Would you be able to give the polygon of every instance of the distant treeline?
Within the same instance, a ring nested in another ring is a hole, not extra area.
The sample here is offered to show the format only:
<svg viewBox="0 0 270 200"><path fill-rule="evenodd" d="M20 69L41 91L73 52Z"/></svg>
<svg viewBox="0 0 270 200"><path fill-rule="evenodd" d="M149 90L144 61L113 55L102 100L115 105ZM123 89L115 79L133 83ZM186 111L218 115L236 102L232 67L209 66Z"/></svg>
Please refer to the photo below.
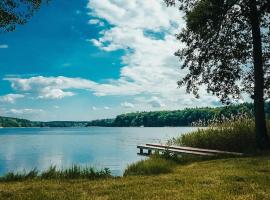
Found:
<svg viewBox="0 0 270 200"><path fill-rule="evenodd" d="M191 126L195 122L203 121L201 124L206 125L212 120L222 120L225 118L232 118L232 116L237 116L244 113L249 116L253 116L254 111L253 104L247 103L243 103L245 104L227 106L214 108L193 108L175 111L166 111L144 112L140 112L124 114L118 116L114 119L110 119L96 120L90 122L87 126L93 126L116 127L138 127L142 126L147 127L153 127L176 126ZM268 116L270 116L270 103L266 103L265 109Z"/></svg>
<svg viewBox="0 0 270 200"><path fill-rule="evenodd" d="M45 122L29 121L31 120L22 119L7 117L0 117L0 127L84 127L90 122L84 122L66 121L59 121Z"/></svg>
<svg viewBox="0 0 270 200"><path fill-rule="evenodd" d="M243 104L228 106L213 108L205 107L207 108L191 108L182 110L174 111L165 111L145 112L141 112L131 113L119 115L113 119L108 119L96 120L89 122L65 121L40 122L36 121L32 121L24 119L13 118L7 117L0 117L0 127L84 127L89 126L112 127L153 127L176 126L190 126L202 120L204 126L205 125L212 120L221 120L225 118L230 118L233 116L237 116L244 113L249 116L253 116L253 105L249 103L245 103ZM267 117L270 117L270 103L268 102L265 106Z"/></svg>

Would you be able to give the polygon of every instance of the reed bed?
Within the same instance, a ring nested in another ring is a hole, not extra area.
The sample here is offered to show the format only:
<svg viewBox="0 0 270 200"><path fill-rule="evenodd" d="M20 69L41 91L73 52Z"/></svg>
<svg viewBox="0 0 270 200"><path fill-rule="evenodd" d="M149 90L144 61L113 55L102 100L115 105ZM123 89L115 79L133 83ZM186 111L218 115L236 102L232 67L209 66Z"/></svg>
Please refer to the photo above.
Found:
<svg viewBox="0 0 270 200"><path fill-rule="evenodd" d="M112 177L110 170L107 168L100 170L96 170L95 168L91 167L82 167L77 165L73 165L72 167L65 169L57 169L57 167L56 166L52 166L48 169L42 172L40 172L36 169L31 170L27 172L26 171L22 172L10 172L0 178L0 181L4 182L13 181L20 181L36 179L42 179L46 180L57 179L88 179L92 180L96 179L107 178Z"/></svg>
<svg viewBox="0 0 270 200"><path fill-rule="evenodd" d="M201 148L214 149L232 151L248 153L254 153L257 151L255 129L255 124L254 119L244 114L240 114L227 118L215 119L210 122L206 122L210 125L206 128L201 128L198 130L181 136L173 139L168 142L171 144L194 147ZM193 124L196 126L201 126L202 120L197 124ZM267 126L268 130L270 130L270 126L268 121Z"/></svg>

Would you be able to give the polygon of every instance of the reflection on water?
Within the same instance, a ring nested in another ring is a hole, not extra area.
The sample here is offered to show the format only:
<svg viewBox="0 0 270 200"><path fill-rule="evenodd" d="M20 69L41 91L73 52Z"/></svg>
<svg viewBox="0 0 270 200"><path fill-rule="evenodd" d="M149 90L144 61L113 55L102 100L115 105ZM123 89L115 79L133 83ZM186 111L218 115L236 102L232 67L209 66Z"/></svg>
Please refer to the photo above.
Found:
<svg viewBox="0 0 270 200"><path fill-rule="evenodd" d="M62 168L70 167L73 164L92 166L99 168L109 168L114 175L122 175L123 171L127 165L144 158L137 155L136 145L152 142L158 143L165 142L171 138L190 131L194 130L195 128L111 128L103 128L91 127L89 128L28 128L16 129L12 128L4 129L0 129L0 175L4 174L10 171L18 171L29 170L35 168L42 170L46 169L52 165Z"/></svg>

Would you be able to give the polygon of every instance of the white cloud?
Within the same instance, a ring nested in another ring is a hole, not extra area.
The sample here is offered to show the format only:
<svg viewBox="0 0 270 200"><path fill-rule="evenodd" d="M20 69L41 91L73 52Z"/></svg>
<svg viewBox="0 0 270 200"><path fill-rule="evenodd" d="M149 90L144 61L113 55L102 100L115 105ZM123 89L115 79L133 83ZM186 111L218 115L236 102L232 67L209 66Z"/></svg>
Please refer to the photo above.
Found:
<svg viewBox="0 0 270 200"><path fill-rule="evenodd" d="M87 22L92 25L96 25L101 26L101 27L105 25L104 22L103 22L98 19L91 19Z"/></svg>
<svg viewBox="0 0 270 200"><path fill-rule="evenodd" d="M124 102L120 104L122 105L121 106L125 108L134 108L134 104L128 102Z"/></svg>
<svg viewBox="0 0 270 200"><path fill-rule="evenodd" d="M176 84L178 80L185 75L186 71L180 71L180 64L178 58L174 57L174 52L183 45L176 40L175 35L184 25L182 17L176 8L167 8L162 0L89 0L88 4L89 14L91 18L89 24L96 24L100 22L105 22L112 25L101 30L99 38L89 38L89 40L102 51L109 51L124 50L125 54L121 57L123 66L120 71L120 78L101 83L79 78L57 77L46 77L38 76L26 79L18 78L5 78L10 82L15 90L26 92L34 94L36 98L51 99L60 99L66 97L75 95L74 89L80 89L92 91L95 96L107 96L111 95L120 96L134 96L136 105L141 103L141 106L149 106L157 108L165 107L168 108L182 108L188 105L197 106L212 105L208 102L215 102L217 99L202 91L200 100L195 99L192 95L186 94L185 88L178 89Z"/></svg>
<svg viewBox="0 0 270 200"><path fill-rule="evenodd" d="M105 110L109 110L111 108L107 106L104 107Z"/></svg>
<svg viewBox="0 0 270 200"><path fill-rule="evenodd" d="M149 101L148 103L154 108L158 108L165 107L165 103L164 105L161 100L157 97L152 97Z"/></svg>
<svg viewBox="0 0 270 200"><path fill-rule="evenodd" d="M54 106L55 109L59 109L61 107L57 105Z"/></svg>
<svg viewBox="0 0 270 200"><path fill-rule="evenodd" d="M116 26L128 27L133 28L146 28L156 30L160 29L162 27L170 28L172 22L177 23L179 22L179 12L177 12L177 9L170 8L166 8L165 3L161 0L135 0L129 1L131 0L102 0L104 1L96 0L89 0L88 7L92 16L96 16L98 18L103 19Z"/></svg>
<svg viewBox="0 0 270 200"><path fill-rule="evenodd" d="M186 71L180 71L180 64L178 58L174 57L174 52L184 46L175 38L175 34L179 32L184 25L183 17L177 8L167 8L163 0L135 0L131 1L127 0L89 0L88 6L91 16L108 22L112 28L105 29L100 32L101 36L97 39L90 40L94 45L105 51L125 50L125 54L122 58L123 67L120 72L120 78L104 84L99 84L95 89L95 94L100 96L113 95L132 95L137 97L138 103L148 104L152 107L159 108L163 107L172 108L176 108L185 107L184 103L195 106L210 105L210 102L216 101L216 98L203 92L200 100L195 99L192 95L186 94L185 88L177 88L177 81L186 74ZM146 99L141 102L142 98Z"/></svg>
<svg viewBox="0 0 270 200"><path fill-rule="evenodd" d="M61 89L56 88L54 89L47 87L43 89L42 94L41 94L36 98L41 99L61 99L65 97L70 97L76 95L72 92L66 92Z"/></svg>
<svg viewBox="0 0 270 200"><path fill-rule="evenodd" d="M93 105L92 110L94 110L94 111L98 110L98 108L94 106Z"/></svg>
<svg viewBox="0 0 270 200"><path fill-rule="evenodd" d="M69 78L61 76L57 77L50 77L36 76L38 77L24 78L11 78L11 77L3 79L11 82L12 88L16 90L30 93L40 99L61 99L65 97L69 97L74 95L76 94L69 90L76 89L90 89L92 88L97 84L89 80L78 78Z"/></svg>
<svg viewBox="0 0 270 200"><path fill-rule="evenodd" d="M119 79L103 84L99 84L95 89L95 94L100 96L113 95L128 95L141 96L152 100L148 102L153 107L176 106L183 106L181 99L195 99L192 95L186 94L185 88L178 89L176 82L184 76L186 72L179 69L180 64L178 58L174 57L174 52L183 45L176 40L175 35L184 25L180 12L175 8L167 8L162 0L135 0L131 1L125 0L106 0L102 1L98 0L90 0L88 4L91 16L107 21L113 27L100 31L101 37L97 39L90 40L94 45L105 51L125 50L126 52L122 59L124 66L121 70ZM196 105L202 105L206 99L210 96L202 92L203 99L196 101ZM158 95L159 100L155 99Z"/></svg>
<svg viewBox="0 0 270 200"><path fill-rule="evenodd" d="M0 102L11 103L15 103L16 100L20 98L24 98L25 96L21 94L6 94L8 95L0 96Z"/></svg>
<svg viewBox="0 0 270 200"><path fill-rule="evenodd" d="M0 44L0 49L7 49L9 46L6 44Z"/></svg>
<svg viewBox="0 0 270 200"><path fill-rule="evenodd" d="M24 115L27 114L37 114L43 112L45 112L41 109L32 109L26 108L24 109L11 109L6 111L7 114Z"/></svg>

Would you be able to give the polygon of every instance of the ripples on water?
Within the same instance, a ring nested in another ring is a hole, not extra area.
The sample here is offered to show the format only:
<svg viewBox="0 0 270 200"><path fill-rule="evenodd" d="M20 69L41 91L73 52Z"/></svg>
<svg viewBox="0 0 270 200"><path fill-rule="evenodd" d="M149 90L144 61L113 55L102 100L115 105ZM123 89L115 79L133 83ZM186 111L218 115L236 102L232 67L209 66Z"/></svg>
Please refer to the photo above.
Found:
<svg viewBox="0 0 270 200"><path fill-rule="evenodd" d="M35 168L42 170L47 169L50 165L55 165L60 168L64 168L69 167L73 164L92 166L99 168L108 168L112 171L113 175L122 175L127 165L144 158L137 155L136 145L148 143L164 143L169 139L194 130L197 128L184 128L182 127L172 128L109 128L89 127L91 128L12 128L0 129L0 176L10 171L18 171L29 170Z"/></svg>

